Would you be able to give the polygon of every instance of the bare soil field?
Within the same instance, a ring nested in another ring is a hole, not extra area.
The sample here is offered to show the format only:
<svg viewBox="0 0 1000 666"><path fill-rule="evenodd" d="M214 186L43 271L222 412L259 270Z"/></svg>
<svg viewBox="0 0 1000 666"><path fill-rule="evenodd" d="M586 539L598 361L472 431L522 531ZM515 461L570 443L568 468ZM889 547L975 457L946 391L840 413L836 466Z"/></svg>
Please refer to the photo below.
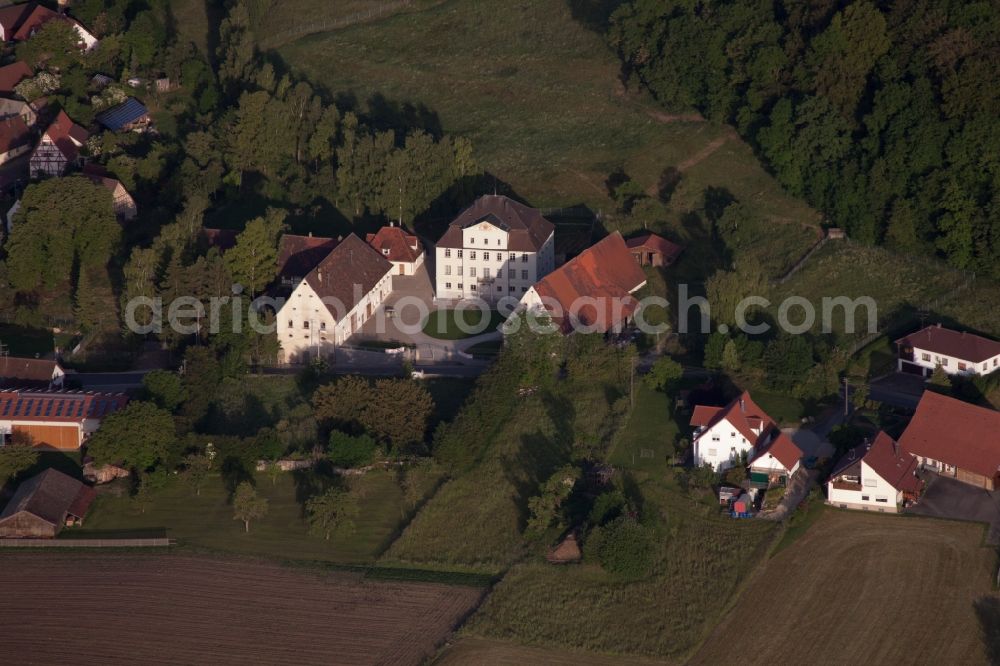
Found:
<svg viewBox="0 0 1000 666"><path fill-rule="evenodd" d="M721 624L715 629L691 664L719 664L735 658L742 664L802 663L817 664L979 664L987 662L982 635L987 630L977 619L977 605L995 599L991 586L996 557L992 550L981 546L982 525L829 510L801 538L763 565Z"/></svg>
<svg viewBox="0 0 1000 666"><path fill-rule="evenodd" d="M426 584L371 582L354 575L288 568L266 563L176 555L82 554L64 555L33 552L0 555L0 590L4 591L0 614L4 656L18 655L18 664L249 664L419 664L432 654L459 622L480 600L482 589Z"/></svg>
<svg viewBox="0 0 1000 666"><path fill-rule="evenodd" d="M527 664L545 664L549 666L656 666L668 663L631 656L618 656L566 651L562 650L525 646L502 641L476 638L463 638L444 649L436 660L432 662L433 666L523 666Z"/></svg>

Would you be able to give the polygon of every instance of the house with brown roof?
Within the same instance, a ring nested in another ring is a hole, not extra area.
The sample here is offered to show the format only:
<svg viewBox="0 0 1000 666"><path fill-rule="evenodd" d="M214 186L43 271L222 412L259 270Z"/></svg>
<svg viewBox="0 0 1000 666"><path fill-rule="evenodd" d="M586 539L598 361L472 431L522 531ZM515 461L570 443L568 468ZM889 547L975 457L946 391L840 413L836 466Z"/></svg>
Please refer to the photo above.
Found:
<svg viewBox="0 0 1000 666"><path fill-rule="evenodd" d="M29 128L18 114L0 119L0 165L28 153L32 147L32 138Z"/></svg>
<svg viewBox="0 0 1000 666"><path fill-rule="evenodd" d="M0 515L0 538L54 538L64 526L80 525L96 495L93 488L57 470L50 468L22 482Z"/></svg>
<svg viewBox="0 0 1000 666"><path fill-rule="evenodd" d="M749 462L752 472L767 475L768 479L775 481L789 477L799 469L803 452L789 437L782 432L774 420L754 402L748 391L744 393L724 407L699 405L694 408L690 423L693 429L693 459L695 466L710 465L715 471L720 472L738 465L744 455Z"/></svg>
<svg viewBox="0 0 1000 666"><path fill-rule="evenodd" d="M59 389L64 385L65 372L57 360L52 360L4 356L0 356L0 388L26 388Z"/></svg>
<svg viewBox="0 0 1000 666"><path fill-rule="evenodd" d="M301 363L310 359L329 355L362 327L391 292L393 268L387 258L352 233L326 255L303 279L282 306L277 315L277 331L282 350L282 360L286 363Z"/></svg>
<svg viewBox="0 0 1000 666"><path fill-rule="evenodd" d="M64 111L60 111L41 138L31 157L29 165L30 173L33 177L48 176L61 176L71 164L78 164L80 160L80 151L89 137L89 133L82 127L74 123Z"/></svg>
<svg viewBox="0 0 1000 666"><path fill-rule="evenodd" d="M279 240L278 257L278 270L277 274L282 287L294 288L340 243L337 239L315 236L310 233L306 236L291 234L283 234Z"/></svg>
<svg viewBox="0 0 1000 666"><path fill-rule="evenodd" d="M67 21L73 27L79 38L79 47L88 52L97 45L99 40L81 24L67 15L49 9L43 6L28 2L25 7L34 5L29 13L25 16L12 36L13 41L25 41L30 39L48 22L54 20Z"/></svg>
<svg viewBox="0 0 1000 666"><path fill-rule="evenodd" d="M0 41L6 42L13 41L18 30L37 7L36 3L30 3L14 4L0 8Z"/></svg>
<svg viewBox="0 0 1000 666"><path fill-rule="evenodd" d="M873 441L865 441L846 452L834 466L827 480L827 503L842 508L893 513L899 512L903 507L917 499L923 487L923 481L917 477L918 460L884 432L880 431Z"/></svg>
<svg viewBox="0 0 1000 666"><path fill-rule="evenodd" d="M503 297L521 298L531 286L554 269L554 225L536 210L502 195L486 195L478 199L458 215L436 245L435 265L436 295L438 299L481 299L494 303Z"/></svg>
<svg viewBox="0 0 1000 666"><path fill-rule="evenodd" d="M16 62L0 67L0 94L9 95L14 94L16 86L23 80L32 76L33 72L30 66L21 60Z"/></svg>
<svg viewBox="0 0 1000 666"><path fill-rule="evenodd" d="M1000 412L970 404L932 391L925 391L914 415L899 440L899 445L915 457L919 464L938 473L991 491L1000 488Z"/></svg>
<svg viewBox="0 0 1000 666"><path fill-rule="evenodd" d="M949 329L937 324L925 328L896 341L898 352L898 368L900 372L914 371L928 377L938 365L949 375L988 375L1000 368L1000 342L966 332Z"/></svg>
<svg viewBox="0 0 1000 666"><path fill-rule="evenodd" d="M16 117L19 117L28 128L32 128L36 123L38 116L36 108L32 104L20 99L13 99L5 97L0 97L0 120Z"/></svg>
<svg viewBox="0 0 1000 666"><path fill-rule="evenodd" d="M633 319L639 307L639 302L632 294L646 284L645 273L632 259L620 233L614 232L533 285L520 300L528 310L547 311L559 331L567 334L574 332L612 332L621 330Z"/></svg>
<svg viewBox="0 0 1000 666"><path fill-rule="evenodd" d="M627 240L626 245L639 266L666 267L672 265L682 251L682 247L652 232L646 232L640 235Z"/></svg>
<svg viewBox="0 0 1000 666"><path fill-rule="evenodd" d="M123 394L113 394L75 391L42 391L19 389L2 389L0 393L0 444L7 444L17 435L29 438L34 446L59 450L77 450L85 443L86 439L98 429L102 420L125 405L129 399Z"/></svg>
<svg viewBox="0 0 1000 666"><path fill-rule="evenodd" d="M414 275L417 269L424 263L424 252L422 244L416 235L406 233L401 227L391 225L380 228L377 233L367 234L366 241L392 263L394 273L400 275Z"/></svg>

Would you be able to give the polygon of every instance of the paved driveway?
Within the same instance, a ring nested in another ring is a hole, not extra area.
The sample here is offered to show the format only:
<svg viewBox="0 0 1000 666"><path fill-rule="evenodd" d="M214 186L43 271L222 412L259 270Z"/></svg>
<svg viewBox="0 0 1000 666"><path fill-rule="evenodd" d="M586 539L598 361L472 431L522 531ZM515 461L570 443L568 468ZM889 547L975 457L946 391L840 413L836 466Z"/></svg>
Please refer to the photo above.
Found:
<svg viewBox="0 0 1000 666"><path fill-rule="evenodd" d="M926 516L988 523L990 526L986 542L992 545L1000 545L1000 493L988 491L953 479L928 472L924 477L928 482L925 492L918 503L904 510L905 513Z"/></svg>

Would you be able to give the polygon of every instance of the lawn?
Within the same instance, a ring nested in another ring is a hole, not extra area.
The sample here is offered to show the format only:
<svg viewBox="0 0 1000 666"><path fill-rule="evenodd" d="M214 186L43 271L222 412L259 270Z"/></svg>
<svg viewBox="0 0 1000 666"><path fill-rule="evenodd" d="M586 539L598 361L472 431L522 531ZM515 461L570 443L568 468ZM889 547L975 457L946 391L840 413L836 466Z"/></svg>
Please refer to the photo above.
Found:
<svg viewBox="0 0 1000 666"><path fill-rule="evenodd" d="M802 402L788 395L754 389L752 393L754 401L769 415L781 425L800 425L801 418L805 415L805 407Z"/></svg>
<svg viewBox="0 0 1000 666"><path fill-rule="evenodd" d="M478 309L439 309L430 313L423 327L423 332L432 337L444 340L458 340L494 331L506 320L499 312L494 310L490 311L488 321L482 311Z"/></svg>
<svg viewBox="0 0 1000 666"><path fill-rule="evenodd" d="M664 473L675 452L675 444L679 431L677 424L672 419L672 402L666 394L649 388L642 382L636 381L635 407L625 425L617 434L608 460L613 466L637 470L642 470L653 473Z"/></svg>
<svg viewBox="0 0 1000 666"><path fill-rule="evenodd" d="M4 346L4 350L11 356L31 357L44 356L53 352L53 334L47 330L20 326L12 324L0 324L0 341Z"/></svg>
<svg viewBox="0 0 1000 666"><path fill-rule="evenodd" d="M512 3L501 0L415 2L412 11L361 25L311 35L280 47L278 54L294 69L339 95L354 99L384 125L395 126L398 117L431 116L430 128L472 138L479 165L533 205L554 208L584 203L596 212L613 210L604 181L620 167L645 188L653 190L664 167L683 166L685 175L672 200L670 223L682 235L684 213L698 207L706 186L725 187L771 223L815 227L819 216L802 202L786 195L774 179L760 167L749 148L723 125L667 117L650 98L624 90L619 80L620 64L599 35L576 22L566 0ZM503 35L496 39L484 39L482 35ZM445 39L428 39L427 35L442 35Z"/></svg>
<svg viewBox="0 0 1000 666"><path fill-rule="evenodd" d="M153 490L144 514L134 500L125 495L118 497L102 491L91 509L84 528L71 530L66 533L79 538L91 532L166 530L167 536L177 539L181 544L221 551L284 558L350 563L370 563L391 541L400 527L404 513L402 492L393 475L387 472L372 472L361 479L363 499L354 534L328 541L309 535L303 507L304 498L313 491L308 474L282 473L274 483L264 474L258 475L257 488L269 503L267 516L251 524L250 533L244 533L242 523L234 519L228 493L220 476L209 477L199 496L177 478L172 478L164 488Z"/></svg>
<svg viewBox="0 0 1000 666"><path fill-rule="evenodd" d="M738 521L722 517L702 502L695 501L661 476L638 473L635 479L648 511L660 513L667 528L660 537L661 549L651 576L628 585L610 577L598 566L586 563L587 549L584 541L585 564L554 566L538 559L513 566L465 629L466 635L497 640L510 640L535 646L650 657L682 662L711 630L754 567L760 562L777 533L778 525L764 521Z"/></svg>
<svg viewBox="0 0 1000 666"><path fill-rule="evenodd" d="M995 632L996 628L976 619L984 608L996 607L997 599L992 586L996 561L995 551L981 546L982 525L845 511L827 510L819 518L814 527L763 565L729 613L704 644L691 664L719 664L731 660L734 646L739 646L740 663L757 664L790 663L899 663L960 664L987 663L980 632ZM755 619L766 618L766 629Z"/></svg>

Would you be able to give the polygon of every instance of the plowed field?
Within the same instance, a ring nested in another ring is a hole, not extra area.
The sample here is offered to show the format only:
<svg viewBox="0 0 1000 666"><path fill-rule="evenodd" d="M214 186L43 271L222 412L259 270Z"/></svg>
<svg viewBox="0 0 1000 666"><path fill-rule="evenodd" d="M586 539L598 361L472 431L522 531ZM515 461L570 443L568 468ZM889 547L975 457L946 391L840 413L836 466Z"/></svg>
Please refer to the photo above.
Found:
<svg viewBox="0 0 1000 666"><path fill-rule="evenodd" d="M43 664L319 664L420 664L480 600L481 589L436 585L368 581L354 575L291 569L272 564L174 555L45 554L36 552L0 555L0 637L0 663Z"/></svg>

